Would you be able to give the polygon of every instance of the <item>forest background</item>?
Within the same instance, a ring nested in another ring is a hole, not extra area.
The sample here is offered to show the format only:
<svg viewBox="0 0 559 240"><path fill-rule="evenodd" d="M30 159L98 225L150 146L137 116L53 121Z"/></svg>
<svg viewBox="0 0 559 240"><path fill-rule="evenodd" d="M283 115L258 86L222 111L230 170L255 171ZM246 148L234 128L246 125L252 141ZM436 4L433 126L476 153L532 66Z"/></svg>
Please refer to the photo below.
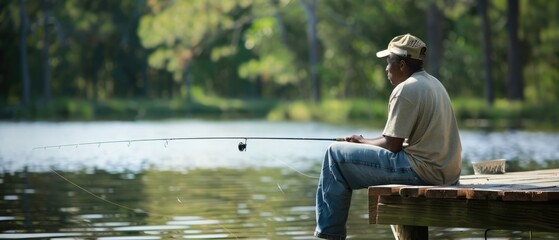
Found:
<svg viewBox="0 0 559 240"><path fill-rule="evenodd" d="M253 117L274 120L324 121L334 123L362 123L383 125L386 116L387 100L392 88L385 75L386 60L375 58L375 52L384 49L393 36L410 33L422 38L428 45L427 71L438 77L448 90L460 123L467 127L518 127L536 129L558 129L559 73L559 1L543 0L373 0L166 0L2 0L0 4L0 118L6 120L124 120L202 117L216 118Z"/></svg>

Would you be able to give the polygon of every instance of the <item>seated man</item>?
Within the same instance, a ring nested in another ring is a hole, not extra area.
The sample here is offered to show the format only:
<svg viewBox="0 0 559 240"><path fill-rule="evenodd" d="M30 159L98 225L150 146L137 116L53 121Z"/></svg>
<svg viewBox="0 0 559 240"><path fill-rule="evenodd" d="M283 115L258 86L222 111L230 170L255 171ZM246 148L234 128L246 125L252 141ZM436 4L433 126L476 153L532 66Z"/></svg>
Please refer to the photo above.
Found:
<svg viewBox="0 0 559 240"><path fill-rule="evenodd" d="M377 53L377 57L387 59L386 71L389 81L395 86L389 99L388 118L382 136L367 139L360 135L354 135L346 138L347 142L335 143L328 148L324 159L316 197L316 210L317 226L315 232L316 237L328 239L346 239L346 225L353 189L362 189L372 185L393 184L426 185L452 185L458 182L461 170L461 143L457 125L450 99L444 87L439 80L423 70L423 61L427 48L423 41L413 35L408 34L394 37L388 44L388 48Z"/></svg>

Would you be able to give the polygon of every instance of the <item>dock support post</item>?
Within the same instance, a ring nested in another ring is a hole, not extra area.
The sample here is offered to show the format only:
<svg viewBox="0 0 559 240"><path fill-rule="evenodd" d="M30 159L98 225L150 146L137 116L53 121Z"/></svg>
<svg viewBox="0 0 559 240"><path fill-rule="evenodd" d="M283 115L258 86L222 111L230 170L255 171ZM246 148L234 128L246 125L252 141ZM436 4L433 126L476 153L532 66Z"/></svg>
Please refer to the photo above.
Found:
<svg viewBox="0 0 559 240"><path fill-rule="evenodd" d="M401 225L391 225L391 228L393 233L396 240L423 240L423 239L427 240L428 238L428 226L421 226Z"/></svg>

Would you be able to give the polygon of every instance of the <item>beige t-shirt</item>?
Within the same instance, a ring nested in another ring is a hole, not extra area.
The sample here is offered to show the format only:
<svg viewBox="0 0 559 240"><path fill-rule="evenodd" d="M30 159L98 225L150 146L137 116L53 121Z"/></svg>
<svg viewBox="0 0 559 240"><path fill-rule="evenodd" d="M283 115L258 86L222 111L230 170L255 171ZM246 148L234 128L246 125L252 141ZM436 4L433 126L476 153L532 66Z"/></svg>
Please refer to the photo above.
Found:
<svg viewBox="0 0 559 240"><path fill-rule="evenodd" d="M458 182L461 170L461 143L457 125L450 99L443 85L434 77L424 71L420 71L413 74L406 80L395 87L391 95L389 103L389 114L383 135L392 137L405 138L408 145L403 148L414 171L427 183L437 185L450 185Z"/></svg>

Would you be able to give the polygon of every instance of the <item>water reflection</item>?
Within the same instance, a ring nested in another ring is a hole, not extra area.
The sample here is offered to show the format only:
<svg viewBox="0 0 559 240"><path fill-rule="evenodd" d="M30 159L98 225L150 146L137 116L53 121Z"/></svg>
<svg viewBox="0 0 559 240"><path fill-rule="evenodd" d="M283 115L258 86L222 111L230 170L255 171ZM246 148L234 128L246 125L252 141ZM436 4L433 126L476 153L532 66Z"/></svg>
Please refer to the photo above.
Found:
<svg viewBox="0 0 559 240"><path fill-rule="evenodd" d="M163 122L47 123L0 123L0 235L0 239L162 239L177 238L200 239L312 239L315 218L314 199L321 158L329 142L269 141L248 141L247 152L237 152L237 140L158 143L121 144L29 151L35 146L118 139L152 138L190 136L238 136L319 137L328 138L360 133L371 136L380 134L379 130L359 129L312 123L271 123L256 121L223 122L171 121ZM490 133L463 131L464 157L472 160L498 158L514 158L539 162L559 160L559 134L517 132ZM365 190L355 192L348 224L351 239L393 239L389 226L368 224L367 194ZM430 228L432 239L460 239L481 238L485 230ZM527 238L528 232L493 231L491 237L514 238ZM536 239L559 238L558 234L534 233Z"/></svg>
<svg viewBox="0 0 559 240"><path fill-rule="evenodd" d="M25 238L56 238L135 239L159 239L178 238L201 239L310 239L314 228L314 196L315 180L280 168L260 169L196 169L186 173L155 170L135 173L133 178L122 178L122 174L98 170L92 172L60 172L67 180L49 172L3 174L2 196L18 196L12 200L0 201L0 239ZM379 239L391 239L392 235L388 226L367 224L367 197L365 191L356 191L348 225L353 239L369 239L373 236ZM483 236L483 230L461 229L433 229L433 239L457 239ZM528 236L522 232L500 231L491 236L514 237ZM558 234L545 234L542 238L559 237ZM34 191L26 192L29 186L34 186Z"/></svg>
<svg viewBox="0 0 559 240"><path fill-rule="evenodd" d="M229 169L209 170L192 170L186 173L155 171L148 171L135 174L134 178L124 179L118 174L112 174L105 171L97 171L93 173L79 173L67 172L61 173L68 181L62 179L53 173L28 173L23 179L21 174L6 174L2 178L9 188L4 188L4 195L21 196L11 201L3 201L0 205L3 224L1 238L11 237L40 238L45 235L21 235L29 230L36 232L67 233L73 236L107 237L126 236L157 236L163 238L175 237L200 239L205 238L248 238L252 239L307 238L312 235L314 227L314 181L298 174L288 173L281 169L253 169L235 170ZM33 194L24 193L20 187L24 179L31 185L36 186ZM364 227L362 234L374 234L374 228L370 228L363 219L353 219ZM23 206L21 201L23 197L28 198L31 204ZM26 218L32 218L33 222L26 223ZM89 193L81 189L76 192L76 187L86 189ZM356 209L362 213L367 209L360 208ZM282 185L282 190L278 189L277 185Z"/></svg>

